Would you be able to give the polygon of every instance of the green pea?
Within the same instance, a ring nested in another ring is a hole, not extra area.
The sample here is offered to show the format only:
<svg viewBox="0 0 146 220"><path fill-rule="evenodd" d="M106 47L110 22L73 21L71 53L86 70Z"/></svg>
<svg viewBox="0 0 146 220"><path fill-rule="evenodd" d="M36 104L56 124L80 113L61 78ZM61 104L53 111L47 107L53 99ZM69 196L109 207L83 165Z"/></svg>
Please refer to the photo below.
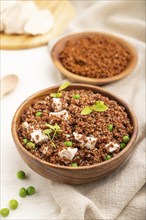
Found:
<svg viewBox="0 0 146 220"><path fill-rule="evenodd" d="M111 156L110 155L106 155L105 158L105 160L107 160L111 159Z"/></svg>
<svg viewBox="0 0 146 220"><path fill-rule="evenodd" d="M68 147L72 147L73 143L70 141L65 142L63 143Z"/></svg>
<svg viewBox="0 0 146 220"><path fill-rule="evenodd" d="M18 203L17 200L11 200L10 199L9 204L10 209L14 210L18 207Z"/></svg>
<svg viewBox="0 0 146 220"><path fill-rule="evenodd" d="M112 131L113 129L113 125L111 124L109 124L108 127L107 127L109 131Z"/></svg>
<svg viewBox="0 0 146 220"><path fill-rule="evenodd" d="M31 149L35 149L35 144L31 142L28 142L27 145L28 148Z"/></svg>
<svg viewBox="0 0 146 220"><path fill-rule="evenodd" d="M72 163L71 166L74 167L78 167L78 164L76 163Z"/></svg>
<svg viewBox="0 0 146 220"><path fill-rule="evenodd" d="M78 94L76 94L72 97L75 99L80 99L80 95Z"/></svg>
<svg viewBox="0 0 146 220"><path fill-rule="evenodd" d="M25 179L26 176L24 171L21 170L17 172L17 177L20 179Z"/></svg>
<svg viewBox="0 0 146 220"><path fill-rule="evenodd" d="M35 188L33 186L29 186L27 189L27 195L31 195L35 194Z"/></svg>
<svg viewBox="0 0 146 220"><path fill-rule="evenodd" d="M123 138L122 138L124 143L128 143L130 139L128 135L127 136L123 136Z"/></svg>
<svg viewBox="0 0 146 220"><path fill-rule="evenodd" d="M4 217L7 217L8 216L10 212L8 208L4 208L0 210L0 214Z"/></svg>
<svg viewBox="0 0 146 220"><path fill-rule="evenodd" d="M123 150L125 148L126 144L122 142L120 145L120 149Z"/></svg>
<svg viewBox="0 0 146 220"><path fill-rule="evenodd" d="M36 115L38 117L42 116L42 112L37 112Z"/></svg>
<svg viewBox="0 0 146 220"><path fill-rule="evenodd" d="M24 198L25 196L26 198L27 192L26 190L23 186L21 189L20 187L19 193L20 197Z"/></svg>
<svg viewBox="0 0 146 220"><path fill-rule="evenodd" d="M27 144L28 143L28 139L24 138L26 139L23 139L24 144Z"/></svg>

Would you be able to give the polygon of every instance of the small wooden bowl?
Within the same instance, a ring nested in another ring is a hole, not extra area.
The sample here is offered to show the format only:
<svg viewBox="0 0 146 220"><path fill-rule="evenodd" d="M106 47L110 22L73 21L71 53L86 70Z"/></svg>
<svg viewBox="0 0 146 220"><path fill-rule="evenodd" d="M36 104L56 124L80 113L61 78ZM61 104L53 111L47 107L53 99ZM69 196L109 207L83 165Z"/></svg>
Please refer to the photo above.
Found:
<svg viewBox="0 0 146 220"><path fill-rule="evenodd" d="M137 53L134 47L130 44L124 40L120 38L110 34L105 33L91 32L81 32L83 33L72 34L65 37L60 40L56 43L52 49L51 54L51 55L53 62L58 69L61 73L63 75L68 78L71 82L77 82L90 84L99 85L112 83L121 79L125 77L130 74L135 67L137 62ZM84 77L73 73L67 70L62 64L59 57L60 52L63 50L68 40L71 41L75 41L78 39L85 38L83 37L88 37L92 34L93 35L107 37L117 42L131 54L131 58L129 63L125 70L119 74L115 76L106 78L94 78Z"/></svg>
<svg viewBox="0 0 146 220"><path fill-rule="evenodd" d="M129 142L125 148L114 157L109 160L96 164L88 166L76 167L69 167L52 164L47 162L43 161L30 153L24 148L19 139L17 131L20 124L20 119L22 114L29 105L36 99L47 95L58 90L58 86L46 89L38 92L31 96L20 105L15 114L12 123L12 135L18 151L25 162L31 168L39 174L51 180L71 184L81 184L91 182L96 180L104 176L106 176L111 172L117 168L127 160L134 149L134 143L137 135L138 127L137 120L134 113L126 102L120 98L109 92L99 87L83 84L72 84L65 90L78 89L82 89L91 90L96 93L99 93L110 98L110 99L115 100L121 105L125 107L129 118L134 128L132 136Z"/></svg>

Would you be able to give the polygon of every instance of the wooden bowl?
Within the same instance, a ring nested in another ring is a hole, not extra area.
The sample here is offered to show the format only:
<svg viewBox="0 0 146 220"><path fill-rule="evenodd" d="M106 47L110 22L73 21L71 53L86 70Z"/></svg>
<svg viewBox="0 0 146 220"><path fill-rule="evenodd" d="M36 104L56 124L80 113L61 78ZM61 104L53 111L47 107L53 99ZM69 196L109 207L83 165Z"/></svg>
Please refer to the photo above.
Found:
<svg viewBox="0 0 146 220"><path fill-rule="evenodd" d="M23 102L17 110L14 116L12 123L12 135L18 151L25 162L31 168L39 174L45 177L54 181L62 182L70 184L79 184L91 182L96 180L104 176L106 176L117 168L126 161L134 149L134 144L137 134L138 129L137 120L134 113L126 102L120 98L109 92L99 87L83 84L72 84L65 90L78 89L82 89L91 90L96 93L99 93L110 98L110 99L115 100L121 105L125 107L129 118L134 128L132 136L129 142L125 148L114 157L109 160L96 164L88 166L76 167L69 167L52 164L47 162L43 161L32 154L24 148L19 139L17 131L20 124L20 119L22 114L27 107L36 99L49 94L58 90L59 86L49 88L38 92L31 96Z"/></svg>
<svg viewBox="0 0 146 220"><path fill-rule="evenodd" d="M63 75L68 78L71 82L77 82L90 84L99 85L105 84L112 83L121 79L125 77L130 74L136 65L137 61L137 53L134 47L130 44L124 40L120 38L110 34L105 33L91 32L81 32L83 33L72 34L65 37L60 40L56 43L52 49L51 54L51 55L53 62L58 69L61 73ZM88 37L92 34L93 35L107 37L117 42L131 54L131 58L129 63L125 70L119 74L115 76L106 78L94 78L84 77L73 73L67 70L62 64L59 57L60 52L63 50L68 40L71 41L75 41L78 39L85 38L83 37Z"/></svg>

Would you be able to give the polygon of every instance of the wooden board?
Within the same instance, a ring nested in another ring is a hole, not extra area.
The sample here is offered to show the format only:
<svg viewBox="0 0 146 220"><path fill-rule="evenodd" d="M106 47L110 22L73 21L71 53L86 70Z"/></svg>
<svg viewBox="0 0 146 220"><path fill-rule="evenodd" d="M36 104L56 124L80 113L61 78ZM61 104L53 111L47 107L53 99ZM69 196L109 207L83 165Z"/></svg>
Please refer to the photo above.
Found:
<svg viewBox="0 0 146 220"><path fill-rule="evenodd" d="M75 14L75 12L74 8L68 0L34 0L34 1L40 9L49 9L52 13L54 17L55 22L55 26L48 32L46 34L37 36L23 35L6 35L2 33L0 35L0 48L3 49L13 50L22 49L32 48L41 46L47 44L49 40L61 34L67 27L67 26Z"/></svg>

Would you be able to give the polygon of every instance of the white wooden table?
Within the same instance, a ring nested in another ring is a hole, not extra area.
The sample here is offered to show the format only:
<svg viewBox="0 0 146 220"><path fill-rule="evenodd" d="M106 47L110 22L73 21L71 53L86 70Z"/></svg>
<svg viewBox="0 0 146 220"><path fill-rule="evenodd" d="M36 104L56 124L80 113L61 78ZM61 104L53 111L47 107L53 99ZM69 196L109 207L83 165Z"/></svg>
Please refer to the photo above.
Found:
<svg viewBox="0 0 146 220"><path fill-rule="evenodd" d="M1 51L1 76L3 76L10 73L14 73L18 75L20 79L19 83L15 91L9 95L4 97L1 101L1 207L7 207L9 200L13 199L17 199L19 203L19 206L17 210L11 212L7 219L30 219L28 220L35 219L57 219L57 215L55 213L59 212L59 209L56 204L54 199L51 194L49 190L48 184L48 180L42 177L30 169L23 161L19 155L14 144L11 133L11 122L15 111L20 104L29 96L37 91L60 83L60 77L52 63L49 53L48 46L38 48L26 50L14 51ZM19 197L19 189L22 187L26 187L31 185L35 186L36 190L36 194L30 197L22 198ZM21 180L17 179L16 174L18 170L24 170L29 177L25 180Z"/></svg>

